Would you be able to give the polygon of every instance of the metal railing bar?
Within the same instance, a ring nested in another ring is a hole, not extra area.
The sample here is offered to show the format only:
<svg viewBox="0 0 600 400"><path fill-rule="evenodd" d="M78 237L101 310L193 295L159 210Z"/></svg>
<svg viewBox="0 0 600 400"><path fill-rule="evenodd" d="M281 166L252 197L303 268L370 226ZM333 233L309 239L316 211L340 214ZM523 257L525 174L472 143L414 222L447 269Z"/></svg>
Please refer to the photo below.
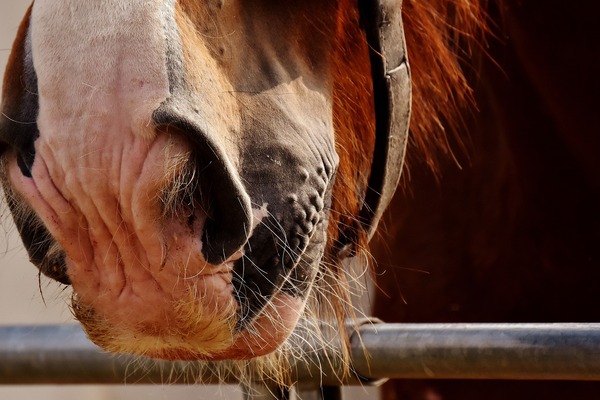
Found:
<svg viewBox="0 0 600 400"><path fill-rule="evenodd" d="M358 374L341 382L335 377L338 371L337 367L313 362L321 354L312 353L312 362L298 363L294 369L295 379L304 384L332 385L377 382L384 378L493 379L582 380L600 380L600 324L397 324L367 323L356 328L352 337L352 369ZM237 383L237 376L216 376L210 369L197 374L193 363L142 362L139 357L109 355L91 343L78 325L54 325L50 326L16 326L0 327L0 384L52 384L185 383L196 383Z"/></svg>
<svg viewBox="0 0 600 400"><path fill-rule="evenodd" d="M370 377L407 378L470 379L600 380L600 324L557 323L553 324L395 324L365 325L359 330L362 341L369 354L370 362L359 348L359 342L356 337L353 346L353 366L362 375Z"/></svg>

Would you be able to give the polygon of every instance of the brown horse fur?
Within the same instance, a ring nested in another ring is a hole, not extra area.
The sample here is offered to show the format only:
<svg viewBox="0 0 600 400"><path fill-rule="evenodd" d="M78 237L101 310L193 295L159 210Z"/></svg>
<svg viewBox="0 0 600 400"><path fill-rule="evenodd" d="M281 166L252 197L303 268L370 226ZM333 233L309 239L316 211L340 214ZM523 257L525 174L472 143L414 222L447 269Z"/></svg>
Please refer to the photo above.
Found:
<svg viewBox="0 0 600 400"><path fill-rule="evenodd" d="M473 104L472 90L466 78L464 67L473 68L473 54L478 54L484 39L484 34L489 32L485 0L430 0L426 1L408 0L403 2L403 16L409 61L411 66L413 89L413 105L410 126L410 140L407 152L408 166L420 158L436 173L440 172L437 166L438 159L451 157L453 152L447 135L451 134L461 150L462 144L467 139L459 134L462 130L462 112Z"/></svg>
<svg viewBox="0 0 600 400"><path fill-rule="evenodd" d="M430 0L424 1L408 0L403 2L403 17L413 90L413 99L409 146L407 153L408 165L422 159L434 172L439 173L436 160L447 157L453 153L447 136L449 132L455 135L454 140L460 144L464 139L455 134L460 130L463 110L473 102L471 90L462 67L470 63L471 48L482 43L484 33L488 31L484 4L478 0ZM340 160L332 207L334 213L329 228L329 238L337 240L339 230L352 225L351 216L357 215L361 205L361 192L365 188L368 177L364 173L370 169L370 159L374 144L374 116L372 102L372 92L366 42L358 26L358 14L354 2L343 0L340 5L340 12L337 33L338 51L334 56L334 111L337 147ZM365 247L365 242L360 242L359 247Z"/></svg>

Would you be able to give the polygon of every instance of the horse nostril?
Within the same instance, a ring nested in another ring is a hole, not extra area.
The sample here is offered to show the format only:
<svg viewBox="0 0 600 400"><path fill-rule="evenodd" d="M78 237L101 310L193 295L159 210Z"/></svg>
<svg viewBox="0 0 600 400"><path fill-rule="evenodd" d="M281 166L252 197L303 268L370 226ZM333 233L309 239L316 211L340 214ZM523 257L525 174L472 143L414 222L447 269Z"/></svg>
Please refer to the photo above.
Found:
<svg viewBox="0 0 600 400"><path fill-rule="evenodd" d="M17 163L23 175L29 178L33 177L31 172L34 161L36 153L32 142L31 144L24 147L19 150L17 154Z"/></svg>
<svg viewBox="0 0 600 400"><path fill-rule="evenodd" d="M249 224L245 222L247 216L241 215L236 215L229 218L208 219L205 224L202 240L203 244L203 254L205 258L209 263L218 264L223 263L242 247L247 241L249 234ZM232 209L232 213L237 214L235 210ZM245 226L245 229L238 229Z"/></svg>
<svg viewBox="0 0 600 400"><path fill-rule="evenodd" d="M198 184L203 206L208 212L208 217L204 223L202 238L202 252L205 259L212 264L218 264L223 263L243 247L251 234L252 226L252 213L249 197L240 183L235 170L226 160L226 156L219 153L218 144L206 146L212 150L207 151L201 142L196 142L195 149L198 153L202 153L199 158L205 162L198 168L203 171L198 176Z"/></svg>
<svg viewBox="0 0 600 400"><path fill-rule="evenodd" d="M249 196L246 192L238 173L228 155L221 138L207 129L204 123L186 117L185 115L195 115L191 112L183 113L179 107L184 107L185 103L179 104L176 98L171 98L170 102L163 104L153 115L155 122L160 129L169 134L176 135L181 135L189 140L196 155L199 184L203 204L209 211L209 216L204 225L202 237L202 252L206 261L212 264L219 264L223 263L243 247L251 234L252 224L252 210Z"/></svg>

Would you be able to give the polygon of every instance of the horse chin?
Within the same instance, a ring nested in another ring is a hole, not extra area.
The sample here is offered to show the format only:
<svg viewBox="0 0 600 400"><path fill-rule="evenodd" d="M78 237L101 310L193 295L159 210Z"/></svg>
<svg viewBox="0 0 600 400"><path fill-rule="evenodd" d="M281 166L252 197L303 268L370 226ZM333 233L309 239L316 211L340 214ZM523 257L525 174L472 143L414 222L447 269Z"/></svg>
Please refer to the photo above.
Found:
<svg viewBox="0 0 600 400"><path fill-rule="evenodd" d="M171 361L190 361L199 360L212 361L235 360L248 360L269 354L277 350L293 332L303 311L305 304L304 300L281 293L277 293L263 310L250 324L240 331L234 331L227 347L221 350L215 350L208 352L204 349L190 347L187 341L184 346L161 349L156 348L144 354L153 358Z"/></svg>
<svg viewBox="0 0 600 400"><path fill-rule="evenodd" d="M292 332L304 306L303 296L292 296L279 289L290 272L282 270L283 266L263 266L251 251L262 247L256 243L238 249L221 262L211 263L204 254L207 215L200 203L189 203L198 206L165 211L161 187L171 187L172 174L165 172L157 174L154 170L137 175L137 182L148 180L146 192L133 192L132 208L109 209L101 207L86 209L73 198L68 200L61 196L68 191L49 175L51 159L38 152L29 177L23 175L14 155L10 155L7 167L11 187L17 196L31 201L65 254L64 270L74 290L73 311L92 341L108 351L141 355L170 360L221 359L247 359L270 353L279 347ZM143 163L155 166L177 157L165 153L166 149L185 158L189 152L186 144L160 134L148 149L149 154ZM251 210L249 233L263 230L269 213L266 202L261 208ZM248 269L256 269L255 276L259 274L270 267L268 281L260 281L262 291L254 294ZM45 193L54 193L56 198L62 199L63 208L49 207L58 201L46 201ZM98 180L80 179L86 184L98 185ZM291 271L306 268L289 264ZM95 215L106 217L94 221L88 220ZM155 176L161 177L163 182L155 183ZM164 171L172 171L173 167L163 167ZM241 294L241 281L246 287ZM101 205L118 203L105 201Z"/></svg>
<svg viewBox="0 0 600 400"><path fill-rule="evenodd" d="M72 306L75 316L82 324L89 338L95 343L106 350L116 353L134 354L170 361L210 360L210 361L250 359L268 354L276 350L288 337L296 325L304 307L304 300L282 293L276 293L256 317L242 329L237 328L237 312L239 308L234 300L220 305L220 309L209 310L205 299L190 298L175 303L162 312L163 319L151 321L139 310L127 310L130 312L111 313L110 318L99 313L98 309L85 304L75 294ZM149 306L149 309L161 307Z"/></svg>

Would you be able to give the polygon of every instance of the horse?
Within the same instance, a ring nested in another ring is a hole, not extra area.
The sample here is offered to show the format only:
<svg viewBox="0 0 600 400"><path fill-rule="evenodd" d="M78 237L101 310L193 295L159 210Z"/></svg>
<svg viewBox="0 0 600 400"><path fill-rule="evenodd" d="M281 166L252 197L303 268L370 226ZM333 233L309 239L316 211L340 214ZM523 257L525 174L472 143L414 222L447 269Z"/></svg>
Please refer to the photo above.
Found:
<svg viewBox="0 0 600 400"><path fill-rule="evenodd" d="M54 2L36 0L29 9L19 29L5 73L1 111L2 183L7 202L31 260L43 274L73 287L72 310L91 340L108 351L169 360L263 360L265 365L279 365L288 340L300 319L344 321L351 307L341 260L360 250L374 229L388 198L378 191L393 191L400 169L373 164L371 154L387 148L387 137L377 139L377 126L372 64L388 68L376 59L360 19L364 12L351 1L285 3L233 1L149 1ZM406 131L410 87L404 53L400 51L395 65L380 72L405 77L395 100L402 104L400 127ZM385 152L401 164L404 132L394 151ZM399 16L401 3L390 3L389 10ZM380 9L365 5L366 13L378 13ZM391 181L377 188L371 180Z"/></svg>
<svg viewBox="0 0 600 400"><path fill-rule="evenodd" d="M289 343L300 320L314 327L324 320L335 333L354 312L349 288L354 277L344 261L352 257L363 269L374 263L384 297L377 298L374 311L388 320L449 320L492 320L508 318L510 314L495 314L492 307L461 315L467 302L434 287L421 298L407 296L407 271L423 270L437 276L461 278L455 262L473 245L480 251L475 258L493 264L505 248L491 253L477 230L467 231L457 207L472 218L453 173L476 188L487 175L475 174L472 182L455 172L455 165L497 160L488 198L473 197L472 203L490 206L501 228L507 215L492 207L513 160L499 151L508 149L480 139L475 128L469 136L460 134L468 126L488 130L460 112L463 103L477 102L487 118L504 107L495 68L486 57L484 33L490 29L487 5L475 0L306 1L302 2L154 0L105 0L93 2L35 0L18 31L4 79L0 126L1 174L5 196L31 260L46 275L73 288L72 309L91 340L107 350L170 360L241 360L282 370L287 355L295 351ZM406 315L407 306L390 307L389 293L397 292L419 305L419 316ZM442 184L453 188L448 202L433 203ZM406 145L409 149L401 189L393 200ZM388 285L390 272L399 276L401 292ZM504 204L512 221L520 221L512 204ZM467 75L470 67L482 74L478 84ZM572 145L584 153L590 149L576 140ZM500 128L494 140L507 140ZM378 223L390 200L390 213ZM492 299L493 292L473 284ZM459 152L475 155L462 161ZM434 261L426 263L421 249ZM405 136L410 114L410 138ZM464 285L448 286L460 292ZM409 289L420 292L418 282Z"/></svg>

